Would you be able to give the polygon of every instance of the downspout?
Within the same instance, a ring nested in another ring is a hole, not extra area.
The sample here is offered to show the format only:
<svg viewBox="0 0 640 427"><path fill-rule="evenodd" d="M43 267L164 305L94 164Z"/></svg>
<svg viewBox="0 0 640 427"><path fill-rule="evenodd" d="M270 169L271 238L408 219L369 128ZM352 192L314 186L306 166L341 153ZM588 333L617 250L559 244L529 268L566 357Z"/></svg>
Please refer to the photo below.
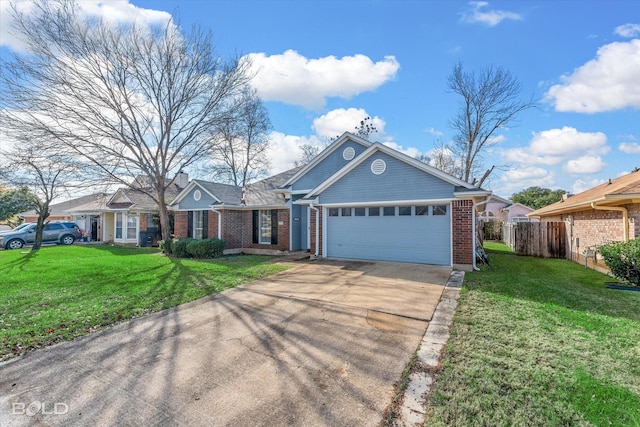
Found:
<svg viewBox="0 0 640 427"><path fill-rule="evenodd" d="M314 256L317 258L318 257L319 249L319 235L318 237L319 229L319 209L314 206L312 201L311 203L310 201L309 207L316 212L315 231L315 252Z"/></svg>
<svg viewBox="0 0 640 427"><path fill-rule="evenodd" d="M623 234L624 242L629 242L629 229L628 212L627 208L623 207L598 206L595 202L591 202L591 207L595 210L599 210L618 211L622 212L623 218Z"/></svg>
<svg viewBox="0 0 640 427"><path fill-rule="evenodd" d="M218 218L218 236L217 238L221 240L222 232L221 228L222 226L222 212L216 209L212 206L211 207L211 211L217 214Z"/></svg>
<svg viewBox="0 0 640 427"><path fill-rule="evenodd" d="M477 246L476 229L476 207L483 205L489 202L491 196L487 196L487 198L483 201L478 203L474 203L472 211L472 220L473 250L472 269L475 271L480 271L476 264L477 255L476 250Z"/></svg>

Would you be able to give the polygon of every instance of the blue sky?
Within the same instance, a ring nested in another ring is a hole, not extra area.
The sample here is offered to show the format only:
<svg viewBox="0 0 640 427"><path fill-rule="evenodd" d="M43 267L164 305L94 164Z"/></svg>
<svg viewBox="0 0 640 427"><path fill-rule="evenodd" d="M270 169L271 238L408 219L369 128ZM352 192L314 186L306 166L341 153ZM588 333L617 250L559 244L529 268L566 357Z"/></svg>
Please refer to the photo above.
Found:
<svg viewBox="0 0 640 427"><path fill-rule="evenodd" d="M460 97L446 92L447 76L459 60L467 71L478 71L489 65L505 67L523 83L522 99L532 97L539 102L538 108L523 112L512 126L497 133L499 143L485 157L484 165L499 167L485 187L505 197L532 185L559 188L576 193L640 167L640 2L634 0L584 1L340 1L104 0L79 2L82 10L114 19L160 21L172 14L185 29L196 23L213 31L216 50L224 59L237 55L250 55L257 73L253 83L264 99L273 123L271 159L273 173L288 169L300 155L300 144L320 145L345 130L352 130L364 116L371 116L379 131L372 138L413 155L430 152L437 141L448 142L454 135L448 123L456 111ZM1 0L0 45L20 48L6 31L6 0Z"/></svg>

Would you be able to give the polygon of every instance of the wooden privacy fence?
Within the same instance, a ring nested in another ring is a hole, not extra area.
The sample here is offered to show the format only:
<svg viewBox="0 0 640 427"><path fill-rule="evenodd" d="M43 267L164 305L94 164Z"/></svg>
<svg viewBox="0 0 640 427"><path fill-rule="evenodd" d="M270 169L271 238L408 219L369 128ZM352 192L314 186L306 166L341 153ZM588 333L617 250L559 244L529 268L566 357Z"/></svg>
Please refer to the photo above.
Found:
<svg viewBox="0 0 640 427"><path fill-rule="evenodd" d="M520 255L524 255L551 258L567 258L567 239L565 222L537 222L535 223L503 223L503 242L512 250Z"/></svg>

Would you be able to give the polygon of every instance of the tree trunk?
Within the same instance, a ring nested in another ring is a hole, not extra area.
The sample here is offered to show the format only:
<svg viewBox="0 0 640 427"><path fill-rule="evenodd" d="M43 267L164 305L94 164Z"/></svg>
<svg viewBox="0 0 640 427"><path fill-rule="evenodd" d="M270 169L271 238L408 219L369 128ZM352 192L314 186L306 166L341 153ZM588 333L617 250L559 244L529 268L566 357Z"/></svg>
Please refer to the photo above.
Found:
<svg viewBox="0 0 640 427"><path fill-rule="evenodd" d="M160 223L161 233L161 238L166 242L171 240L171 233L169 216L168 212L168 208L164 197L165 195L165 188L161 184L157 187L158 201L158 206ZM171 245L165 245L165 252L167 255L171 254Z"/></svg>

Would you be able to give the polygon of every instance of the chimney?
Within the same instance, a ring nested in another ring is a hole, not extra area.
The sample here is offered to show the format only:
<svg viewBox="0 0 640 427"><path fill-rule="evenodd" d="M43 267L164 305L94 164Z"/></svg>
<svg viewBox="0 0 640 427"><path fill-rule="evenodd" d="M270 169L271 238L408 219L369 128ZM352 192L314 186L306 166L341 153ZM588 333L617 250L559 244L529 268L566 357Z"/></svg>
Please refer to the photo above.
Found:
<svg viewBox="0 0 640 427"><path fill-rule="evenodd" d="M573 195L573 194L567 192L562 195L562 201L565 201Z"/></svg>
<svg viewBox="0 0 640 427"><path fill-rule="evenodd" d="M189 182L189 178L187 173L186 173L181 170L181 171L177 173L174 181L177 186L181 189L185 189Z"/></svg>

